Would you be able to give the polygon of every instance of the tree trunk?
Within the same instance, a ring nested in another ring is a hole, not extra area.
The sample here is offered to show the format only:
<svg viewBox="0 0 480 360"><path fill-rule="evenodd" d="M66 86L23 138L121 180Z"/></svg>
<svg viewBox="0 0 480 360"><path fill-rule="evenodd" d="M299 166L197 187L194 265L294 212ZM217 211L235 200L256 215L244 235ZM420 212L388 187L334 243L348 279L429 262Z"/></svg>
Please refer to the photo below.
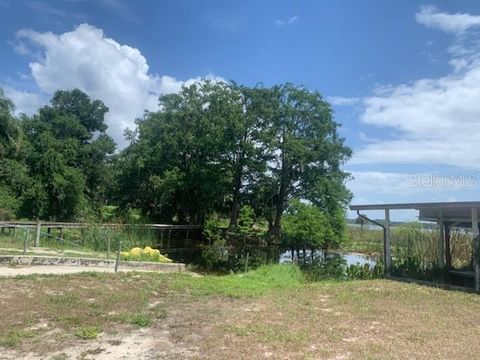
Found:
<svg viewBox="0 0 480 360"><path fill-rule="evenodd" d="M283 166L281 174L280 187L278 193L278 197L275 209L274 221L271 235L272 235L274 239L278 239L280 234L281 224L281 219L287 202L288 194L287 187L288 189L288 171Z"/></svg>
<svg viewBox="0 0 480 360"><path fill-rule="evenodd" d="M273 230L272 234L274 239L278 239L280 234L281 224L281 219L284 211L287 204L288 195L288 188L290 184L290 178L291 168L289 162L285 157L284 151L282 151L281 160L282 160L280 176L280 184L277 201L275 209L274 221Z"/></svg>
<svg viewBox="0 0 480 360"><path fill-rule="evenodd" d="M237 167L235 174L233 188L233 196L231 212L230 217L229 229L231 229L237 225L238 219L238 215L240 207L240 194L242 179L242 166L239 164Z"/></svg>

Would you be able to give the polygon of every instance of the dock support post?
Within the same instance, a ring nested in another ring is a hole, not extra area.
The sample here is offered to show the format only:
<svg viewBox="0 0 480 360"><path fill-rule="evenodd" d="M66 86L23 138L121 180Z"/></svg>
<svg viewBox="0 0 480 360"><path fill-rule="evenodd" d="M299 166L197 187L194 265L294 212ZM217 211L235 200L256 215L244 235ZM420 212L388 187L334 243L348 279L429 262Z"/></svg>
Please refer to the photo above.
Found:
<svg viewBox="0 0 480 360"><path fill-rule="evenodd" d="M390 218L389 209L385 209L385 239L384 250L385 270L385 274L388 275L390 274L391 266L391 239L390 222Z"/></svg>
<svg viewBox="0 0 480 360"><path fill-rule="evenodd" d="M472 220L472 231L473 251L474 269L475 291L480 293L480 258L479 254L480 250L480 236L478 222L478 212L477 208L471 208Z"/></svg>
<svg viewBox="0 0 480 360"><path fill-rule="evenodd" d="M438 265L441 269L445 267L445 237L443 212L440 209L439 216L439 229L438 250Z"/></svg>
<svg viewBox="0 0 480 360"><path fill-rule="evenodd" d="M36 227L35 243L35 247L40 247L40 240L41 224L40 220L37 220Z"/></svg>
<svg viewBox="0 0 480 360"><path fill-rule="evenodd" d="M451 227L449 223L446 223L445 226L445 263L447 268L450 269L452 268L452 262L451 243Z"/></svg>

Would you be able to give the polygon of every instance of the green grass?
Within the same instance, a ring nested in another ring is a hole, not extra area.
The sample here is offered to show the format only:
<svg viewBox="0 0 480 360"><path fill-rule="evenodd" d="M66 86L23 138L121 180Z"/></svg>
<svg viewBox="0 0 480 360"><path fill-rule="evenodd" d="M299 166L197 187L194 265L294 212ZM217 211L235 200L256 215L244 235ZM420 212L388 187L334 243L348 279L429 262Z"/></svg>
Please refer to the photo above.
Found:
<svg viewBox="0 0 480 360"><path fill-rule="evenodd" d="M30 339L34 337L35 335L33 332L20 329L13 329L4 334L0 334L0 346L7 347L15 347L21 340L26 339Z"/></svg>
<svg viewBox="0 0 480 360"><path fill-rule="evenodd" d="M97 338L100 332L99 328L95 326L89 326L91 327L86 327L78 329L75 333L75 335L79 338L86 340L93 340Z"/></svg>
<svg viewBox="0 0 480 360"><path fill-rule="evenodd" d="M124 321L129 324L136 325L139 327L147 327L151 325L152 321L152 320L149 314L145 313L135 313L133 314L129 314L124 317Z"/></svg>
<svg viewBox="0 0 480 360"><path fill-rule="evenodd" d="M183 275L176 275L173 286L177 289L188 288L194 295L222 295L234 298L249 297L259 296L275 290L298 287L305 282L302 271L295 265L289 264L275 264L273 265L264 265L252 271L246 273L221 276L208 275L201 278L194 278Z"/></svg>

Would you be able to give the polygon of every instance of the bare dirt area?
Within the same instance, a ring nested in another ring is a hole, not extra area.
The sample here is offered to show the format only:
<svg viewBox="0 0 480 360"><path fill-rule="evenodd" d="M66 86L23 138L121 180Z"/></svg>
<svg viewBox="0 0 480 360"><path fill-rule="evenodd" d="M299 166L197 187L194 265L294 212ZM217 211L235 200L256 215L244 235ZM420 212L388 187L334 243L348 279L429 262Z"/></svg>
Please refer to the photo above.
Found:
<svg viewBox="0 0 480 360"><path fill-rule="evenodd" d="M220 288L216 277L195 278L178 274L125 273L121 274L81 274L58 276L35 276L0 279L0 359L266 359L472 359L480 353L480 296L384 280L309 283L291 287L273 288L259 294L241 280L223 281Z"/></svg>
<svg viewBox="0 0 480 360"><path fill-rule="evenodd" d="M0 266L0 277L10 277L39 274L40 275L46 275L73 274L87 272L114 273L114 269L112 268L101 267L87 266L79 266L57 265L47 266L49 265L42 265L38 266ZM123 272L134 271L142 271L137 269L120 268L119 271Z"/></svg>
<svg viewBox="0 0 480 360"><path fill-rule="evenodd" d="M143 272L123 274L88 273L59 276L29 276L21 278L6 278L0 281L2 288L0 296L0 315L3 320L0 324L0 359L174 359L205 358L200 351L202 339L208 336L209 328L235 308L234 303L241 303L240 299L235 300L211 298L208 302L201 301L187 292L169 290L170 275Z"/></svg>
<svg viewBox="0 0 480 360"><path fill-rule="evenodd" d="M112 359L161 359L165 358L178 359L197 358L197 352L195 348L189 349L188 344L176 344L172 342L168 331L156 329L140 329L129 332L125 331L117 335L102 335L98 340L88 341L79 341L75 344L50 353L45 356L36 352L22 353L21 354L17 351L5 351L0 357L2 359L18 359L20 355L23 359L95 359L103 360Z"/></svg>

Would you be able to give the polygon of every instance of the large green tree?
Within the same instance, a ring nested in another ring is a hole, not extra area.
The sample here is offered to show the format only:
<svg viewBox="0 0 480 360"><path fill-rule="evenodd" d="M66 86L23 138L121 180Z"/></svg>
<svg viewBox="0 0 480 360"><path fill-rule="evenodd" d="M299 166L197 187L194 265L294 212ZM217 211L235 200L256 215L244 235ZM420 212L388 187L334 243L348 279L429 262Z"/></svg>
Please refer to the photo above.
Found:
<svg viewBox="0 0 480 360"><path fill-rule="evenodd" d="M13 103L4 94L3 90L0 87L0 159L7 157L12 157L16 155L21 147L22 133L20 124L17 118L13 116L14 107Z"/></svg>
<svg viewBox="0 0 480 360"><path fill-rule="evenodd" d="M228 84L207 82L187 86L178 94L171 94L160 97L160 111L146 114L145 118L138 122L137 133L132 135L132 142L119 160L119 194L124 205L140 208L155 220L186 222L202 224L207 214L217 211L224 214L230 185L232 181L232 169L229 163L229 148L226 139L229 126L241 112L241 108L237 93Z"/></svg>
<svg viewBox="0 0 480 360"><path fill-rule="evenodd" d="M260 182L267 168L267 162L269 158L267 136L270 125L271 102L268 101L268 90L260 86L252 88L233 84L232 92L238 93L232 101L238 102L235 114L228 119L226 137L224 141L227 149L226 158L232 175L230 191L231 202L228 203L230 210L229 227L232 231L237 225L240 208L247 203L252 203L252 197L258 191Z"/></svg>
<svg viewBox="0 0 480 360"><path fill-rule="evenodd" d="M103 119L108 109L100 100L92 100L82 91L76 89L69 91L57 91L51 101L51 105L41 108L37 114L23 122L29 148L26 162L33 180L31 186L24 195L23 214L30 217L59 220L74 219L87 209L93 209L101 205L105 200L108 184L106 175L111 157L115 149L114 141L104 133L107 127Z"/></svg>
<svg viewBox="0 0 480 360"><path fill-rule="evenodd" d="M289 84L271 88L274 110L271 116L271 129L272 133L270 147L272 154L270 165L271 181L267 182L272 191L273 205L270 233L273 238L278 238L280 233L282 216L291 198L297 198L306 199L333 216L350 200L350 194L344 184L349 175L341 169L341 165L351 156L351 150L344 144L344 140L338 133L339 124L334 121L331 106L321 98L320 93Z"/></svg>
<svg viewBox="0 0 480 360"><path fill-rule="evenodd" d="M24 139L20 120L13 114L14 108L13 103L6 97L0 88L0 220L5 219L13 218L21 205L21 195L29 187L29 179L26 166L22 163L22 158Z"/></svg>
<svg viewBox="0 0 480 360"><path fill-rule="evenodd" d="M341 166L351 153L337 132L339 124L334 121L331 108L318 93L290 84L268 88L258 86L251 88L230 83L205 81L183 88L181 92L160 97L160 111L148 113L139 121L137 130L129 132L130 145L121 155L117 164L119 199L124 206L140 208L146 214L157 220L186 222L202 224L207 214L216 213L229 218L230 228L236 228L239 209L245 205L250 205L258 216L268 220L271 239L279 237L281 225L281 218L291 198L301 198L309 201L333 218L337 218L350 196L344 184L349 175L341 170Z"/></svg>

